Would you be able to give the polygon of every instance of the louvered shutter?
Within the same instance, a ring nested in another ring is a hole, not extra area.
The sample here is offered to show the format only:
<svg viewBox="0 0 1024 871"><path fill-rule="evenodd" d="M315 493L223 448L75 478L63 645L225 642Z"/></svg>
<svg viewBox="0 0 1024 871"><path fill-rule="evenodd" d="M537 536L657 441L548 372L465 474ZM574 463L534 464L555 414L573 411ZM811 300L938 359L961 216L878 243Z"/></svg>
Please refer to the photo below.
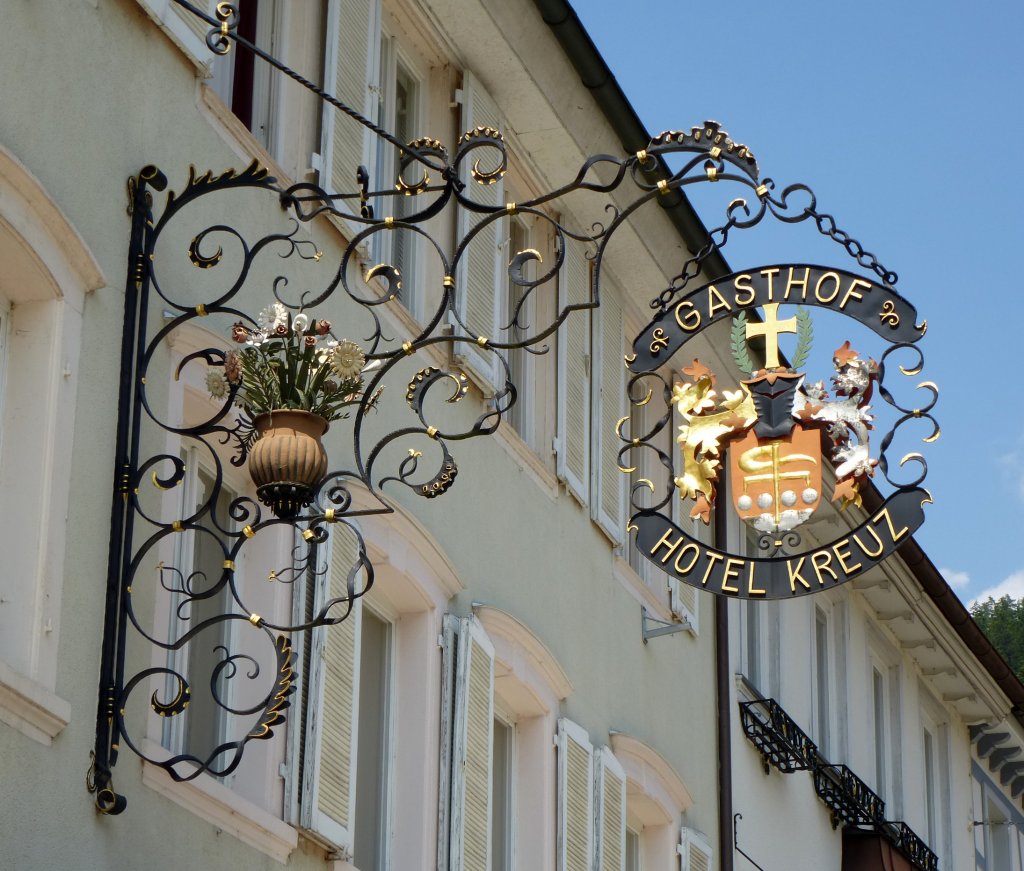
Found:
<svg viewBox="0 0 1024 871"><path fill-rule="evenodd" d="M325 89L347 105L371 120L375 119L376 109L372 84L376 82L380 39L380 19L379 0L329 0L324 73ZM364 165L371 169L370 189L382 189L388 186L372 174L373 134L364 126L329 104L325 103L322 130L322 161L321 184L330 193L351 193L358 189L357 172L359 165ZM359 207L357 199L333 203L340 211L358 214Z"/></svg>
<svg viewBox="0 0 1024 871"><path fill-rule="evenodd" d="M625 773L609 747L603 747L595 756L595 808L597 856L595 866L598 871L625 871L626 808L626 782Z"/></svg>
<svg viewBox="0 0 1024 871"><path fill-rule="evenodd" d="M350 854L353 847L359 683L360 636L362 600L357 599L347 619L342 623L313 630L307 709L303 741L300 753L302 765L300 825L339 852ZM346 597L348 575L358 556L358 543L355 534L343 524L330 530L327 583L317 609L327 600Z"/></svg>
<svg viewBox="0 0 1024 871"><path fill-rule="evenodd" d="M453 745L451 776L451 798L449 864L450 871L486 871L490 866L490 857L493 721L493 684L494 680L493 647L483 628L475 618L460 619L455 682Z"/></svg>
<svg viewBox="0 0 1024 871"><path fill-rule="evenodd" d="M694 829L683 827L681 831L680 844L678 849L681 857L681 871L713 871L712 859L713 855L711 847L705 835Z"/></svg>
<svg viewBox="0 0 1024 871"><path fill-rule="evenodd" d="M499 309L505 284L504 241L508 234L506 217L493 221L473 239L466 249L457 268L456 283L456 305L461 318L473 339L480 337L495 339L499 323ZM502 130L504 125L497 106L478 79L468 71L463 76L461 126L463 133L482 125ZM493 184L478 184L469 173L478 159L483 173L495 168L500 157L495 149L482 148L477 150L460 167L460 180L466 185L465 193L473 202L488 206L504 205L504 188L501 179ZM473 344L464 342L456 344L455 351L462 363L486 393L491 394L494 390L503 371L494 352L483 350ZM458 241L462 240L483 216L460 208L457 217Z"/></svg>
<svg viewBox="0 0 1024 871"><path fill-rule="evenodd" d="M557 871L592 871L594 848L593 786L594 782L593 749L586 732L577 724L567 719L559 719L557 741L558 753L558 814Z"/></svg>
<svg viewBox="0 0 1024 871"><path fill-rule="evenodd" d="M592 310L571 311L558 334L558 387L556 452L557 472L569 490L585 505L588 497L588 468L590 449L590 331ZM580 244L571 239L565 239L566 250L559 276L559 308L589 302L591 298L589 264L585 257L585 251Z"/></svg>
<svg viewBox="0 0 1024 871"><path fill-rule="evenodd" d="M170 0L136 0L139 4L170 38L205 75L208 71L209 64L217 57L207 46L206 35L211 28L210 24ZM192 0L193 5L213 17L217 0ZM237 50L232 42L231 52Z"/></svg>
<svg viewBox="0 0 1024 871"><path fill-rule="evenodd" d="M591 515L612 539L615 543L620 543L624 536L625 479L618 467L617 453L621 443L616 433L617 423L626 413L623 310L620 296L612 285L606 284L603 290L600 306L596 313L595 372L592 391L594 433L592 439L594 461L592 466L593 496L591 500Z"/></svg>

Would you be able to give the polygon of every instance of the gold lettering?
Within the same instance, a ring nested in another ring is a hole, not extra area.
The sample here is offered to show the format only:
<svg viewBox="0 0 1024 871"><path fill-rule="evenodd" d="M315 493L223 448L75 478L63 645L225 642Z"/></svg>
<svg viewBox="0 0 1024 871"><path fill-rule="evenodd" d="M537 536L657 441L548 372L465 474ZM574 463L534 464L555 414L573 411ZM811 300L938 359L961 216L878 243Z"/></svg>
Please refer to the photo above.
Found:
<svg viewBox="0 0 1024 871"><path fill-rule="evenodd" d="M859 285L867 290L871 290L873 286L871 283L859 278L854 278L847 290L839 307L840 310L844 310L851 297L859 300L863 300L863 295L856 290Z"/></svg>
<svg viewBox="0 0 1024 871"><path fill-rule="evenodd" d="M678 304L675 310L675 318L680 327L684 330L691 332L697 330L701 322L701 316L700 312L696 310L691 302L684 300ZM684 315L681 314L681 310L685 307L690 310Z"/></svg>
<svg viewBox="0 0 1024 871"><path fill-rule="evenodd" d="M865 527L875 540L878 550L873 552L868 550L860 540L858 534L853 536L854 542L862 549L866 556L873 559L881 556L884 550L884 544L872 526Z"/></svg>
<svg viewBox="0 0 1024 871"><path fill-rule="evenodd" d="M700 547L696 544L691 542L684 547L676 558L674 565L675 573L682 575L686 575L692 570L698 559L700 554ZM692 558L687 566L683 569L680 565L681 559L692 549L693 554Z"/></svg>
<svg viewBox="0 0 1024 871"><path fill-rule="evenodd" d="M751 283L751 275L744 273L735 277L734 282L734 288L737 292L734 298L735 304L739 307L748 305L754 300L756 292ZM747 294L746 298L741 299L739 293L741 291Z"/></svg>
<svg viewBox="0 0 1024 871"><path fill-rule="evenodd" d="M717 561L720 561L725 558L721 555L712 551L708 551L707 554L709 562L702 581L702 586L706 586L708 580L712 569Z"/></svg>
<svg viewBox="0 0 1024 871"><path fill-rule="evenodd" d="M823 586L822 572L824 571L831 575L833 581L838 581L837 573L831 568L831 562L832 556L830 552L825 550L815 552L811 555L811 559L819 585Z"/></svg>
<svg viewBox="0 0 1024 871"><path fill-rule="evenodd" d="M886 505L872 521L875 522L884 517L892 538L893 543L898 542L908 531L908 527L903 527L898 534L895 530L888 509Z"/></svg>
<svg viewBox="0 0 1024 871"><path fill-rule="evenodd" d="M815 295L818 301L824 304L830 304L835 300L840 291L841 280L837 273L829 271L825 273L819 278L815 288ZM831 295L826 298L822 292L822 288L823 282L827 279L831 279L834 283L834 287Z"/></svg>
<svg viewBox="0 0 1024 871"><path fill-rule="evenodd" d="M739 578L740 574L740 570L744 564L744 559L729 558L726 562L721 588L722 592L733 593L739 593L738 587L728 586L727 581L732 578Z"/></svg>
<svg viewBox="0 0 1024 871"><path fill-rule="evenodd" d="M767 277L767 299L769 302L773 301L773 277L780 271L779 268L772 268L768 269L760 270L760 274Z"/></svg>
<svg viewBox="0 0 1024 871"><path fill-rule="evenodd" d="M748 596L762 596L766 595L766 590L754 587L755 561L751 560L748 564L749 565L748 584Z"/></svg>
<svg viewBox="0 0 1024 871"><path fill-rule="evenodd" d="M714 285L712 284L708 286L708 310L709 318L713 319L716 312L721 309L728 311L732 310L729 304Z"/></svg>
<svg viewBox="0 0 1024 871"><path fill-rule="evenodd" d="M844 552L841 548L848 548L849 544L849 539L844 539L834 544L832 549L844 572L848 576L862 568L862 563L858 563L852 566L847 565L847 562L852 556L848 549Z"/></svg>
<svg viewBox="0 0 1024 871"><path fill-rule="evenodd" d="M789 575L789 579L791 586L791 592L795 593L795 581L799 580L802 585L807 589L811 589L810 584L803 578L801 574L805 557L800 557L795 569L795 571L791 560L787 560L787 568Z"/></svg>
<svg viewBox="0 0 1024 871"><path fill-rule="evenodd" d="M675 551L684 541L682 534L678 537L674 544L669 545L669 538L674 531L672 527L668 527L662 537L650 551L649 554L652 558L656 557L659 549L664 546L668 548L668 551L660 561L664 565Z"/></svg>
<svg viewBox="0 0 1024 871"><path fill-rule="evenodd" d="M806 301L807 290L807 286L809 279L809 267L805 267L803 280L794 280L794 266L789 267L789 275L784 295L784 299L788 301L790 297L790 289L796 286L801 288L801 299Z"/></svg>

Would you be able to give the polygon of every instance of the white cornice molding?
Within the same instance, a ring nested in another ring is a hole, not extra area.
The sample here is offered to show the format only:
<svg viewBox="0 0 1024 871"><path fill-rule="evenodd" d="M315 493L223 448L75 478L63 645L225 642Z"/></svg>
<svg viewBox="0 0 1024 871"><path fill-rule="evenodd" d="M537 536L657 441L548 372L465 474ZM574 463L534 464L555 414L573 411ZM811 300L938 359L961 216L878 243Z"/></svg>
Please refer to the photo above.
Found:
<svg viewBox="0 0 1024 871"><path fill-rule="evenodd" d="M507 612L495 607L484 605L475 605L473 609L476 616L490 637L504 640L513 647L521 649L535 665L550 689L559 700L564 700L573 692L574 688L565 671L548 648L535 634L516 618Z"/></svg>
<svg viewBox="0 0 1024 871"><path fill-rule="evenodd" d="M144 757L142 779L144 784L199 817L283 864L287 864L289 856L298 844L298 834L296 830L265 809L243 798L224 785L204 774L189 782L175 782L165 770ZM171 754L159 744L145 738L142 748L144 756L153 759L169 758Z"/></svg>
<svg viewBox="0 0 1024 871"><path fill-rule="evenodd" d="M70 723L71 705L33 680L18 673L4 663L0 661L0 720L43 745L51 745L54 738Z"/></svg>
<svg viewBox="0 0 1024 871"><path fill-rule="evenodd" d="M644 795L658 803L671 822L694 805L694 799L682 779L672 766L653 748L636 738L625 733L615 732L611 734L611 747L630 780L640 787Z"/></svg>

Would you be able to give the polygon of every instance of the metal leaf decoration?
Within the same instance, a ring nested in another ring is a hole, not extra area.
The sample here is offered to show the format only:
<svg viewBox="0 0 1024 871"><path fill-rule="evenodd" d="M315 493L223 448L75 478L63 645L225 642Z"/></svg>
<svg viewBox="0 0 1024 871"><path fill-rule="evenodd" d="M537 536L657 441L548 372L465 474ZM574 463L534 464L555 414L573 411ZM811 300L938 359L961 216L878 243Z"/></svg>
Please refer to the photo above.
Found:
<svg viewBox="0 0 1024 871"><path fill-rule="evenodd" d="M813 340L813 327L810 315L806 309L802 306L797 309L798 345L792 363L792 368L797 371L805 364L809 355Z"/></svg>
<svg viewBox="0 0 1024 871"><path fill-rule="evenodd" d="M745 311L741 311L733 320L731 335L731 344L733 357L741 371L747 373L753 372L755 368L748 351L746 334L747 318Z"/></svg>

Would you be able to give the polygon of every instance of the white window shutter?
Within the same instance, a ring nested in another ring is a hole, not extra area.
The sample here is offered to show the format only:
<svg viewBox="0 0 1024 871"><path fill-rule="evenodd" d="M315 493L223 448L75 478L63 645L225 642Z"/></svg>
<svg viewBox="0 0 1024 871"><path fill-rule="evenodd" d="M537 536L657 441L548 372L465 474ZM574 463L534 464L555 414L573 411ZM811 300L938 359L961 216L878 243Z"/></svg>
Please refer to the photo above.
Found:
<svg viewBox="0 0 1024 871"><path fill-rule="evenodd" d="M596 857L595 868L599 871L625 871L626 805L626 776L620 764L608 747L603 747L595 755L595 785Z"/></svg>
<svg viewBox="0 0 1024 871"><path fill-rule="evenodd" d="M457 267L456 282L456 306L460 317L473 338L484 337L493 341L498 331L502 290L505 286L507 217L493 221L470 241ZM481 83L471 72L466 71L463 78L461 130L467 132L481 126L502 130L504 125L498 107ZM487 206L504 205L504 187L501 178L492 184L480 184L471 177L472 166L479 159L481 170L485 172L495 168L500 157L495 149L480 148L461 164L460 179L465 185L465 195L475 203ZM504 386L503 370L495 353L464 342L456 345L455 350L465 368L486 394L493 394L495 388ZM459 208L457 218L457 234L460 241L485 216Z"/></svg>
<svg viewBox="0 0 1024 871"><path fill-rule="evenodd" d="M449 866L450 871L473 871L490 868L492 783L494 654L492 644L476 618L464 618L460 620L455 682L453 745L451 776L451 796Z"/></svg>
<svg viewBox="0 0 1024 871"><path fill-rule="evenodd" d="M310 674L304 734L300 750L301 774L300 825L336 851L349 855L353 849L356 774L361 612L362 598L356 600L347 619L341 623L313 630L309 666ZM347 596L347 577L358 556L358 544L355 534L347 526L339 525L331 530L327 555L328 574L326 586L315 605L318 610L328 600ZM340 613L342 609L336 605L332 613Z"/></svg>
<svg viewBox="0 0 1024 871"><path fill-rule="evenodd" d="M588 472L590 445L591 310L572 311L561 327L558 337L557 375L558 386L556 456L558 475L570 491L585 505L588 498ZM591 300L590 267L582 245L574 240L565 238L566 250L559 276L559 310L568 305L586 304Z"/></svg>
<svg viewBox="0 0 1024 871"><path fill-rule="evenodd" d="M379 0L329 0L325 46L324 86L327 91L351 108L373 121L375 114L375 99L371 86L376 78L380 38L380 19ZM351 193L358 189L356 173L359 165L372 166L373 134L364 126L328 103L324 103L321 142L322 166L320 184L330 193ZM342 212L359 213L358 200L338 201L333 204ZM383 180L370 177L370 189L384 189Z"/></svg>
<svg viewBox="0 0 1024 871"><path fill-rule="evenodd" d="M678 848L681 858L681 871L713 871L713 852L706 836L702 833L694 829L683 827L681 831L680 844Z"/></svg>
<svg viewBox="0 0 1024 871"><path fill-rule="evenodd" d="M207 22L170 0L136 0L139 4L167 35L189 58L204 74L208 74L209 66L217 56L209 48L206 42L206 35L212 26ZM193 5L215 18L216 0L192 0ZM231 51L238 50L232 40Z"/></svg>
<svg viewBox="0 0 1024 871"><path fill-rule="evenodd" d="M627 414L624 353L624 334L622 301L612 284L606 284L595 317L597 322L594 369L596 377L592 380L593 426L592 442L594 461L592 467L593 497L591 501L591 515L615 543L622 543L625 532L625 519L624 514L626 477L619 471L617 453L622 444L616 433L616 427L620 419Z"/></svg>
<svg viewBox="0 0 1024 871"><path fill-rule="evenodd" d="M577 723L561 718L558 722L557 744L558 750L558 814L557 871L593 871L594 839L594 817L593 813L594 783L593 749L587 734Z"/></svg>

